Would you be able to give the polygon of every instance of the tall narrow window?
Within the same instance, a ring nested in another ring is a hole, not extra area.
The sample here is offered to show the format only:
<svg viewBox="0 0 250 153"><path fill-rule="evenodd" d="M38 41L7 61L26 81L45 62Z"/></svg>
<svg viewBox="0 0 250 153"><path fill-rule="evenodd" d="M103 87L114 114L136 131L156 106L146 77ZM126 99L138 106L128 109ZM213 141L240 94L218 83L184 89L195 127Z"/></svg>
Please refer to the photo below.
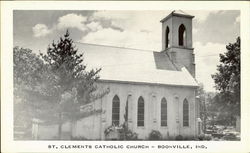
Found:
<svg viewBox="0 0 250 153"><path fill-rule="evenodd" d="M165 45L167 45L164 47L168 48L169 46L169 27L167 26L165 35L167 35L165 37L166 41L165 39L166 43Z"/></svg>
<svg viewBox="0 0 250 153"><path fill-rule="evenodd" d="M140 96L138 100L138 105L137 120L137 126L144 126L144 99Z"/></svg>
<svg viewBox="0 0 250 153"><path fill-rule="evenodd" d="M165 98L162 98L161 103L161 126L167 126L167 102Z"/></svg>
<svg viewBox="0 0 250 153"><path fill-rule="evenodd" d="M186 30L184 25L182 23L179 27L178 33L179 35L179 46L183 46L186 44L184 44L186 40Z"/></svg>
<svg viewBox="0 0 250 153"><path fill-rule="evenodd" d="M187 100L188 99L184 99L183 104L183 126L189 126L189 104Z"/></svg>
<svg viewBox="0 0 250 153"><path fill-rule="evenodd" d="M112 125L119 125L119 121L120 111L120 101L118 96L116 95L115 95L112 101Z"/></svg>

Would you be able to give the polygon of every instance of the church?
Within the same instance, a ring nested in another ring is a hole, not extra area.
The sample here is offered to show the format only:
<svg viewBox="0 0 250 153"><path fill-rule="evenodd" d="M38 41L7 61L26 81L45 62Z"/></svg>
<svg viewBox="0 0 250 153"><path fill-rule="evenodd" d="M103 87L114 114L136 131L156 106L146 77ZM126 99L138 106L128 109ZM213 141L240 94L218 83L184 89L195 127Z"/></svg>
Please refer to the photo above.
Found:
<svg viewBox="0 0 250 153"><path fill-rule="evenodd" d="M83 137L89 140L106 140L105 130L112 125L117 126L123 124L125 120L124 115L127 114L127 123L130 130L138 134L138 139L147 140L151 131L154 130L160 132L164 140L172 139L180 135L183 137L195 137L200 134L199 111L199 104L196 98L196 90L198 86L195 77L195 60L194 49L192 45L192 20L194 16L178 11L174 11L160 21L162 25L162 51L153 51L94 44L75 43L79 51L84 51L84 60L88 67L93 68L102 68L100 74L100 79L97 85L99 89L109 88L110 92L100 99L82 108L86 111L102 109L101 113L84 118L78 121L73 125L64 124L63 133L71 132L72 137ZM43 126L33 124L33 132L35 139L53 139L57 134L57 127L53 126Z"/></svg>

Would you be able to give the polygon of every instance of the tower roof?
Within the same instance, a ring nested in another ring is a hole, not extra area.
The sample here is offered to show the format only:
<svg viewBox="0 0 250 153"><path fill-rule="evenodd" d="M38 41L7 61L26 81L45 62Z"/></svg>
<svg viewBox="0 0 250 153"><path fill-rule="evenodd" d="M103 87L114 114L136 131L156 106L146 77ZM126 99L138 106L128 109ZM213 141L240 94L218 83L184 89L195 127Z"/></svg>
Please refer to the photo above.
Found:
<svg viewBox="0 0 250 153"><path fill-rule="evenodd" d="M173 11L167 16L160 21L160 22L164 22L165 21L172 16L177 16L182 17L191 18L191 19L195 17L191 15L186 13L187 12L185 12L181 10L175 10Z"/></svg>

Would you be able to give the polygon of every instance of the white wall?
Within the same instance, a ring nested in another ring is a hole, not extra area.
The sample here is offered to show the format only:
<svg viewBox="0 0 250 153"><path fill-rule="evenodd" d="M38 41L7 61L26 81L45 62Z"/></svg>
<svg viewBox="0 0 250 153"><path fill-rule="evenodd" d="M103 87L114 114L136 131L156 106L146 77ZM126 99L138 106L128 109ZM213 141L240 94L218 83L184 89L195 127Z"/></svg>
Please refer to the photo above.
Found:
<svg viewBox="0 0 250 153"><path fill-rule="evenodd" d="M94 117L94 119L100 123L97 122L93 125L91 121L88 119L81 121L82 122L77 124L83 129L85 124L91 124L95 133L99 133L99 139L103 138L102 134L106 128L112 124L112 100L115 95L119 96L120 102L120 125L124 122L125 105L127 100L128 95L131 95L129 103L129 127L135 132L139 134L139 138L143 139L147 138L151 130L159 130L163 134L164 138L174 137L180 134L184 136L195 136L196 127L195 100L195 88L185 87L163 86L155 85L135 84L109 83L99 83L99 87L103 88L108 87L110 88L110 93L103 98L102 102L107 104L104 105L106 112L102 115L105 119L101 120ZM145 107L145 127L137 127L137 101L140 96L144 97ZM160 103L162 97L165 97L168 103L168 127L160 127ZM182 118L183 100L186 98L189 102L189 127L183 127L182 122ZM179 128L177 131L176 118L177 113L179 117ZM174 107L174 103L177 103L178 101L178 112ZM101 105L101 102L96 103ZM100 132L97 130L100 129ZM177 101L174 99L178 99ZM97 138L97 136L94 137Z"/></svg>
<svg viewBox="0 0 250 153"><path fill-rule="evenodd" d="M72 134L75 137L84 137L88 139L98 140L105 139L104 132L105 129L112 124L112 100L115 95L119 96L120 102L120 125L124 122L125 107L128 95L130 95L129 102L129 125L130 129L139 134L139 139L147 139L151 130L159 130L165 139L172 138L180 134L185 137L190 136L196 136L195 92L195 88L189 87L180 87L172 86L154 85L122 83L100 82L98 85L100 91L109 87L111 92L102 98L91 104L95 110L102 108L103 112L100 114L93 115L78 121L73 127ZM140 96L144 97L145 107L145 120L144 127L137 127L137 101ZM168 127L161 127L160 123L160 102L163 97L165 97L168 103ZM57 127L53 126L39 126L38 134L40 138L46 139L50 139L56 136L57 132ZM186 97L189 103L189 127L183 127L182 122L183 122L182 117L183 101ZM179 127L176 121L177 118L179 121Z"/></svg>

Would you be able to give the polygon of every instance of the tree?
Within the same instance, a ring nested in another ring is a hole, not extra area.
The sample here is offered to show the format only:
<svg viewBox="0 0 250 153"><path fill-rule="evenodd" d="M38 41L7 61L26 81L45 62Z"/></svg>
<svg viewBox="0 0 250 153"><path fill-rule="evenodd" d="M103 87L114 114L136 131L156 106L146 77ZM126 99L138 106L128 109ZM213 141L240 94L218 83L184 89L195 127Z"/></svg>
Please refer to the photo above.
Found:
<svg viewBox="0 0 250 153"><path fill-rule="evenodd" d="M206 105L206 109L208 122L207 124L214 127L215 125L215 118L218 116L216 115L220 112L217 109L217 104L215 100L216 93L212 92L207 92L206 95L207 95L206 102L207 102Z"/></svg>
<svg viewBox="0 0 250 153"><path fill-rule="evenodd" d="M29 119L36 118L42 120L46 124L58 124L58 138L61 139L61 132L63 123L68 122L74 122L79 119L86 117L95 113L100 113L102 110L93 110L89 112L81 111L80 107L86 104L90 103L107 94L109 90L99 91L96 84L99 78L98 74L102 69L91 70L87 71L83 61L82 54L78 55L78 51L73 44L73 40L69 38L69 32L67 31L63 38L62 38L56 43L52 42L52 46L49 46L46 54L40 54L40 56L33 54L31 50L20 50L14 47L14 76L15 94L22 102L22 106L29 115Z"/></svg>
<svg viewBox="0 0 250 153"><path fill-rule="evenodd" d="M220 54L220 60L221 64L217 66L217 73L213 75L212 76L215 82L216 86L215 86L218 91L219 91L219 95L217 96L216 97L220 107L220 111L223 111L226 115L225 117L229 120L233 118L238 115L239 117L240 115L240 37L238 37L235 43L230 43L226 46L227 52L223 54Z"/></svg>
<svg viewBox="0 0 250 153"><path fill-rule="evenodd" d="M206 131L206 124L207 116L206 101L206 94L204 90L204 85L201 83L199 83L199 86L196 93L197 97L199 100L199 102L200 114L199 114L203 122L203 131Z"/></svg>
<svg viewBox="0 0 250 153"><path fill-rule="evenodd" d="M78 50L74 47L73 40L69 36L68 29L66 33L57 43L52 42L52 46L48 46L47 54L41 54L42 57L50 72L48 76L52 78L48 89L49 93L53 95L54 99L53 99L52 103L56 104L56 108L58 116L58 123L59 139L61 136L61 131L62 125L65 121L69 121L73 122L79 119L98 112L91 112L85 113L80 111L80 106L90 103L103 96L107 94L108 90L97 92L97 87L95 83L97 82L99 78L98 74L102 69L92 69L89 71L86 70L86 65L83 64L83 54L78 54ZM51 88L51 84L53 85Z"/></svg>
<svg viewBox="0 0 250 153"><path fill-rule="evenodd" d="M22 127L25 129L29 129L29 127L31 124L31 120L33 112L33 109L30 109L27 107L30 101L29 102L29 97L32 97L25 91L33 91L35 87L38 83L40 79L44 66L44 64L42 60L29 49L14 47L13 50L13 64L14 72L13 70L14 92L14 126L17 127L17 126ZM14 128L14 133L17 133L16 128ZM30 131L25 131L28 132Z"/></svg>

